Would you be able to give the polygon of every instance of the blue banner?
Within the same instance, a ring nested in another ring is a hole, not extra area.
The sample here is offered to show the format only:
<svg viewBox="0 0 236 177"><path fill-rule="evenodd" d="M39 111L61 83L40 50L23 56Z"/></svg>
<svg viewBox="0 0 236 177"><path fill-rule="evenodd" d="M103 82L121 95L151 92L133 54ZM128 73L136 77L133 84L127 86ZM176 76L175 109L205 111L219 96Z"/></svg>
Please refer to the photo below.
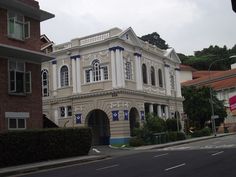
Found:
<svg viewBox="0 0 236 177"><path fill-rule="evenodd" d="M82 114L78 114L74 115L76 116L76 124L81 124L82 122Z"/></svg>
<svg viewBox="0 0 236 177"><path fill-rule="evenodd" d="M124 120L129 120L129 114L128 110L124 110Z"/></svg>
<svg viewBox="0 0 236 177"><path fill-rule="evenodd" d="M145 118L145 114L144 111L140 111L141 113L141 119L143 122Z"/></svg>
<svg viewBox="0 0 236 177"><path fill-rule="evenodd" d="M113 121L119 121L119 111L112 111L112 117Z"/></svg>

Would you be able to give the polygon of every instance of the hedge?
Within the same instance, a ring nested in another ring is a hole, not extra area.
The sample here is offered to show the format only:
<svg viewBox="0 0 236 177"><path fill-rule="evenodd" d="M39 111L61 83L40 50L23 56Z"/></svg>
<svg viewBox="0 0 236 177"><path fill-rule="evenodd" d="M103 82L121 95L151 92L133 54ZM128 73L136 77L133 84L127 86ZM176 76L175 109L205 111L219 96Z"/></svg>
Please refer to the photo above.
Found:
<svg viewBox="0 0 236 177"><path fill-rule="evenodd" d="M197 137L210 136L211 134L211 129L207 127L204 128L200 130L195 131L190 135L193 137Z"/></svg>
<svg viewBox="0 0 236 177"><path fill-rule="evenodd" d="M91 147L92 133L90 128L67 128L65 129L59 128L55 129L30 130L20 131L13 131L5 133L0 134L0 167L10 166L43 161L76 156L87 155Z"/></svg>

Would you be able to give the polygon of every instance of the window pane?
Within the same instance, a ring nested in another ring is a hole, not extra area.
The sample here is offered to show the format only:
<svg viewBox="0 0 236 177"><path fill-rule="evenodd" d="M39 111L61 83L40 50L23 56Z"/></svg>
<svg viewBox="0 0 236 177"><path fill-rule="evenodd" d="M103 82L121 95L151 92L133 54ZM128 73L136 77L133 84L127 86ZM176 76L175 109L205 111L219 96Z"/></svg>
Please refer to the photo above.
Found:
<svg viewBox="0 0 236 177"><path fill-rule="evenodd" d="M25 119L18 119L18 128L25 128Z"/></svg>
<svg viewBox="0 0 236 177"><path fill-rule="evenodd" d="M72 116L72 107L71 106L67 106L68 116Z"/></svg>
<svg viewBox="0 0 236 177"><path fill-rule="evenodd" d="M16 72L16 92L19 93L24 93L24 73L18 72Z"/></svg>
<svg viewBox="0 0 236 177"><path fill-rule="evenodd" d="M65 117L65 108L64 107L60 107L60 111L61 117Z"/></svg>
<svg viewBox="0 0 236 177"><path fill-rule="evenodd" d="M10 71L10 91L14 91L14 93L16 88L14 87L16 87L15 82L15 71Z"/></svg>
<svg viewBox="0 0 236 177"><path fill-rule="evenodd" d="M17 128L17 126L16 119L9 119L9 128Z"/></svg>
<svg viewBox="0 0 236 177"><path fill-rule="evenodd" d="M104 79L107 80L108 80L108 70L107 66L105 66L103 67L104 73Z"/></svg>
<svg viewBox="0 0 236 177"><path fill-rule="evenodd" d="M90 81L90 70L86 70L85 72L86 76L86 82L89 83Z"/></svg>
<svg viewBox="0 0 236 177"><path fill-rule="evenodd" d="M31 72L27 72L26 74L25 72L25 82L26 92L29 93L31 92Z"/></svg>

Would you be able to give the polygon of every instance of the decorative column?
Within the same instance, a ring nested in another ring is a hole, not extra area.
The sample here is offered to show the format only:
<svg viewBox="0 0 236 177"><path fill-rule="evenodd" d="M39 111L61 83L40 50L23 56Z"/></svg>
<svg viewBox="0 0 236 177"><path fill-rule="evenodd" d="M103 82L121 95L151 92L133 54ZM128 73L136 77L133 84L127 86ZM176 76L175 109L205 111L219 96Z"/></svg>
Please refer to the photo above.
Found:
<svg viewBox="0 0 236 177"><path fill-rule="evenodd" d="M153 104L149 104L149 113L153 113Z"/></svg>
<svg viewBox="0 0 236 177"><path fill-rule="evenodd" d="M156 106L158 107L158 117L160 117L161 119L162 115L161 105Z"/></svg>
<svg viewBox="0 0 236 177"><path fill-rule="evenodd" d="M142 78L141 63L141 57L142 55L138 53L134 53L135 59L135 68L136 82L136 86L137 90L141 90L143 89L142 84Z"/></svg>
<svg viewBox="0 0 236 177"><path fill-rule="evenodd" d="M169 117L169 108L167 104L165 107L165 118L168 119Z"/></svg>
<svg viewBox="0 0 236 177"><path fill-rule="evenodd" d="M179 68L175 68L176 83L176 97L182 97L181 89L180 78L180 69Z"/></svg>
<svg viewBox="0 0 236 177"><path fill-rule="evenodd" d="M120 51L117 47L115 52L116 56L116 67L117 81L117 87L121 88L120 87L122 86L122 83L121 78L122 80L121 75L121 64L120 55Z"/></svg>
<svg viewBox="0 0 236 177"><path fill-rule="evenodd" d="M166 95L169 96L171 95L171 91L170 80L170 72L169 74L170 66L166 64L165 65L165 81L166 91Z"/></svg>
<svg viewBox="0 0 236 177"><path fill-rule="evenodd" d="M77 86L76 79L77 81L76 76L77 78L76 73L76 58L72 58L71 56L72 68L72 79L73 89L73 93L74 95L77 91Z"/></svg>
<svg viewBox="0 0 236 177"><path fill-rule="evenodd" d="M116 77L117 79L116 72L117 74L116 70L116 66L115 53L115 48L113 47L114 48L110 48L109 50L111 53L111 63L112 77L112 86L113 88L117 88L117 81Z"/></svg>
<svg viewBox="0 0 236 177"><path fill-rule="evenodd" d="M56 96L57 94L57 67L56 69L57 65L56 66L57 62L58 61L54 60L52 62L52 70L53 84L53 96Z"/></svg>

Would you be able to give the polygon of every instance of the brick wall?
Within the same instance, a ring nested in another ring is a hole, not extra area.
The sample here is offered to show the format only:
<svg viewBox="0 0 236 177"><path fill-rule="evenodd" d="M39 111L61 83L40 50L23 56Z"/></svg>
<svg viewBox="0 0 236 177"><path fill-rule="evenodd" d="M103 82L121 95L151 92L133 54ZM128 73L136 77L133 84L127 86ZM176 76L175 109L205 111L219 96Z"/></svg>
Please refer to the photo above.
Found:
<svg viewBox="0 0 236 177"><path fill-rule="evenodd" d="M8 130L7 129L7 121L5 118L5 112L28 112L30 113L30 117L27 121L27 129L30 128L42 128L42 107L41 86L41 77L40 73L41 69L41 66L37 64L26 63L26 71L31 71L32 77L32 94L28 94L25 96L19 96L9 95L8 92L8 60L3 58L0 58L0 92L0 131Z"/></svg>
<svg viewBox="0 0 236 177"><path fill-rule="evenodd" d="M8 36L7 15L7 10L5 9L0 8L0 43L1 43L18 47L30 50L36 51L40 51L40 22L30 18L25 17L25 21L30 21L30 38L23 41L10 38Z"/></svg>

